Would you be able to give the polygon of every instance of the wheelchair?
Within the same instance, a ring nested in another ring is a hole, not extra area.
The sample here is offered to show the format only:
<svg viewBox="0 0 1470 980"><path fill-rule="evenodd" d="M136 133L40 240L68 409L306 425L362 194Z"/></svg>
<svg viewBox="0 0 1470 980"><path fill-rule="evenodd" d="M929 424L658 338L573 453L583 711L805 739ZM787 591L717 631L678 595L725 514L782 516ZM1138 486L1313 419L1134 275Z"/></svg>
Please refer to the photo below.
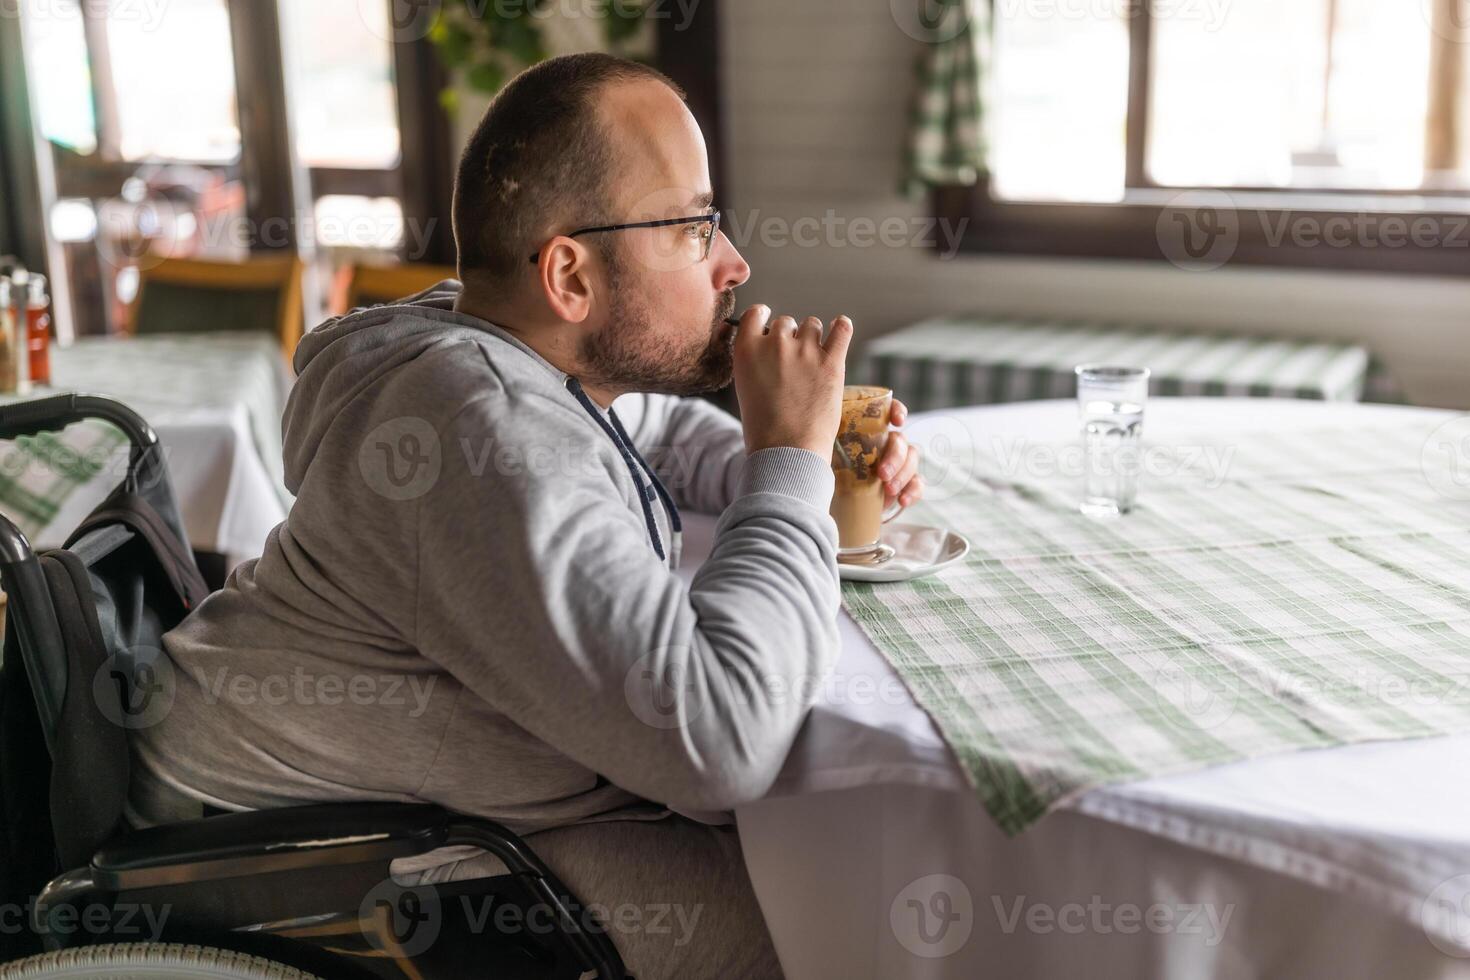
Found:
<svg viewBox="0 0 1470 980"><path fill-rule="evenodd" d="M208 592L189 548L158 438L144 420L122 403L94 396L70 394L0 407L0 440L37 435L91 419L116 425L130 441L127 474L59 549L37 554L14 524L0 516L0 580L9 601L0 669L0 974L2 978L344 978L624 978L629 976L609 936L523 841L501 825L427 804L339 803L213 815L169 825L133 829L124 816L130 774L129 723L148 693L153 659L162 655L162 639ZM401 885L389 875L390 861L450 845L475 845L499 857L509 873L491 878L437 885Z"/></svg>

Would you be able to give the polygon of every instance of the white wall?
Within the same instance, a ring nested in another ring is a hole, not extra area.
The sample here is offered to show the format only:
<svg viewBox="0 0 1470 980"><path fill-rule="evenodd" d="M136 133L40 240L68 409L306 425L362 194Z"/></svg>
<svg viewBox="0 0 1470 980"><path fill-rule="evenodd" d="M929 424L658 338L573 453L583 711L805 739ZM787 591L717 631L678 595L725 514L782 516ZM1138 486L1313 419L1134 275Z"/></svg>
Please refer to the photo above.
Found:
<svg viewBox="0 0 1470 980"><path fill-rule="evenodd" d="M923 219L926 205L905 200L897 191L901 145L917 44L894 25L888 0L728 0L722 6L722 52L730 171L720 197L734 207L726 222L755 273L741 293L742 303L759 301L798 315L849 313L857 325L859 342L934 313L969 311L1106 318L1244 332L1352 339L1381 355L1412 400L1470 409L1470 280L1261 270L1184 271L1169 264L962 256L943 262L927 247L852 244L846 231L822 232L823 244L805 247L781 239L788 222L804 217Z"/></svg>

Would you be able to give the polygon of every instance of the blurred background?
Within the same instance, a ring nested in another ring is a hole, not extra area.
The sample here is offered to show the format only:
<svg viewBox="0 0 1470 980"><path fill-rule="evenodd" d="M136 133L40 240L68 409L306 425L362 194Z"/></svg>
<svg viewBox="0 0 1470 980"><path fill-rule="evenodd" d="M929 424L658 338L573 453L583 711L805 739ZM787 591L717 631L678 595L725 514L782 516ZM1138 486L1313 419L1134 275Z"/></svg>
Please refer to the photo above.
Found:
<svg viewBox="0 0 1470 980"><path fill-rule="evenodd" d="M564 51L603 49L656 63L686 87L709 142L723 227L755 271L741 297L799 315L849 313L858 325L859 355L875 340L937 318L976 324L1037 323L1328 344L1362 351L1391 397L1428 405L1470 408L1470 78L1463 69L1470 2L1458 0L667 0L0 0L0 255L49 274L56 341L139 331L139 287L172 260L300 259L298 284L283 291L299 322L280 326L283 342L346 304L386 298L454 264L447 208L457 150L496 89L525 64ZM426 266L395 280L386 268Z"/></svg>

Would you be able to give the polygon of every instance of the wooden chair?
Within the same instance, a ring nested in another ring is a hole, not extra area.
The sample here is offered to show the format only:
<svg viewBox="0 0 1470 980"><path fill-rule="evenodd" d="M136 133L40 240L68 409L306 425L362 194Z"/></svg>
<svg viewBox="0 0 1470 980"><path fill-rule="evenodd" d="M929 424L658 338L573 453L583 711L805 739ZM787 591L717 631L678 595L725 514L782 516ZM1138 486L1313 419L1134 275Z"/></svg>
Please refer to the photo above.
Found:
<svg viewBox="0 0 1470 980"><path fill-rule="evenodd" d="M457 278L457 270L451 266L406 263L396 265L382 266L354 264L345 267L339 275L339 289L334 289L334 296L341 296L340 300L333 303L334 311L340 314L358 307L383 304L415 294L442 280Z"/></svg>
<svg viewBox="0 0 1470 980"><path fill-rule="evenodd" d="M138 292L129 311L130 332L138 336L168 333L200 333L241 330L267 331L276 335L287 353L293 351L302 334L302 262L295 256L262 256L236 262L195 259L164 259L141 271Z"/></svg>

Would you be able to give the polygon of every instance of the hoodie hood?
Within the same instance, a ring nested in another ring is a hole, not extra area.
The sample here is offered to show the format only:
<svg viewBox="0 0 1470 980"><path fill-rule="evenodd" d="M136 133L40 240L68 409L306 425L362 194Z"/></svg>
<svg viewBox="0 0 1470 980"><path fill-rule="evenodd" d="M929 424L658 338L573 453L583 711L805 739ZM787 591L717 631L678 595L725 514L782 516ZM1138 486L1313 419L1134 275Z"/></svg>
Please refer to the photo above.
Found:
<svg viewBox="0 0 1470 980"><path fill-rule="evenodd" d="M487 334L529 357L561 385L567 376L501 327L453 309L462 287L456 280L445 280L415 295L388 305L361 309L325 321L301 338L292 360L297 376L283 416L283 451L286 488L294 495L298 494L307 469L316 456L328 428L343 408L394 370L442 343L471 338L484 342Z"/></svg>

